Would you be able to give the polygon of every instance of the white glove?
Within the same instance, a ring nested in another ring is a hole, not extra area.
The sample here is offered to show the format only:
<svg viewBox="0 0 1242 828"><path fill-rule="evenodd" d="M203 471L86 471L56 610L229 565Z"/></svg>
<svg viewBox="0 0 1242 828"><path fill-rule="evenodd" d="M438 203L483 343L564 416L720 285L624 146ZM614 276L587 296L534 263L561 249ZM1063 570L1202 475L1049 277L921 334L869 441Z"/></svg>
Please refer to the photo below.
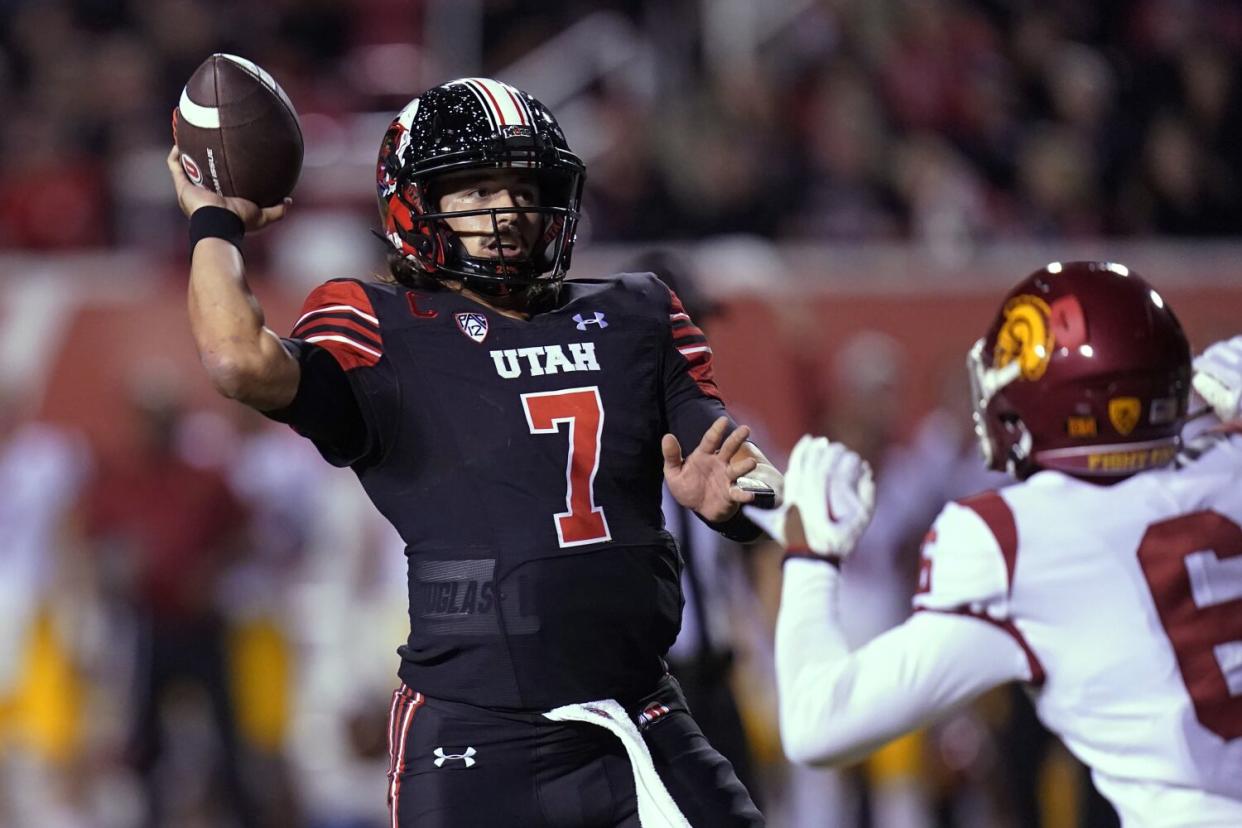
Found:
<svg viewBox="0 0 1242 828"><path fill-rule="evenodd" d="M808 546L817 554L842 558L848 556L871 520L875 504L875 489L870 466L854 452L839 443L831 443L827 438L804 435L795 446L785 478L784 502L790 506L797 506Z"/></svg>
<svg viewBox="0 0 1242 828"><path fill-rule="evenodd" d="M1242 412L1242 336L1236 336L1228 340L1215 343L1193 360L1194 375L1191 382L1195 390L1213 409L1219 418L1226 422L1238 419Z"/></svg>

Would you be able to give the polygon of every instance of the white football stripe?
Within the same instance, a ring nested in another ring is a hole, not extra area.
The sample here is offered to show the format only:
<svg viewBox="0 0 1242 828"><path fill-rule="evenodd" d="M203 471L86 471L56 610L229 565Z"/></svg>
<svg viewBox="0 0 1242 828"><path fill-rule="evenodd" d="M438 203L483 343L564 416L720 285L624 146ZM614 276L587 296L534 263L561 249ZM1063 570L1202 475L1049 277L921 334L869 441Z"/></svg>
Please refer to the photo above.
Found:
<svg viewBox="0 0 1242 828"><path fill-rule="evenodd" d="M315 343L323 341L334 341L349 345L359 350L379 358L383 355L372 349L362 345L346 337L337 335L319 335L306 338L307 342Z"/></svg>
<svg viewBox="0 0 1242 828"><path fill-rule="evenodd" d="M188 90L183 88L179 104L180 116L185 122L195 127L205 129L216 129L220 128L219 108L202 106L192 101L188 95Z"/></svg>
<svg viewBox="0 0 1242 828"><path fill-rule="evenodd" d="M264 83L270 87L275 88L276 84L271 75L253 62L247 59L235 55L224 53L219 53L219 56L236 64L254 75Z"/></svg>
<svg viewBox="0 0 1242 828"><path fill-rule="evenodd" d="M703 346L680 348L677 350L682 354L687 356L691 354L706 352L711 352L710 346Z"/></svg>
<svg viewBox="0 0 1242 828"><path fill-rule="evenodd" d="M295 329L311 316L322 313L337 311L348 311L370 322L375 325L379 325L379 320L375 317L360 310L352 306L343 304L320 307L308 312L298 319L293 326Z"/></svg>
<svg viewBox="0 0 1242 828"><path fill-rule="evenodd" d="M292 112L296 112L289 97L268 72L250 60L235 55L224 53L219 53L220 57L236 64L252 74L279 96Z"/></svg>

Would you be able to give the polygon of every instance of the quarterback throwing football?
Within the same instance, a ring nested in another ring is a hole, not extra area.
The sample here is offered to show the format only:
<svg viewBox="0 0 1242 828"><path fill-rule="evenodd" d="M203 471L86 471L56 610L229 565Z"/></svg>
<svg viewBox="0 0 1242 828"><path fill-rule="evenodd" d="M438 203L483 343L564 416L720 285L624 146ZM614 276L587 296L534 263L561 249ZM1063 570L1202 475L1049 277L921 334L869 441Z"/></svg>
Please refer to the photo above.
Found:
<svg viewBox="0 0 1242 828"><path fill-rule="evenodd" d="M389 795L392 826L755 826L763 821L728 762L704 740L663 660L680 624L679 558L660 516L662 473L678 502L733 538L759 534L738 510L755 495L736 483L745 474L779 494L780 476L729 419L713 376L711 348L673 293L650 273L604 280L564 282L575 240L584 171L551 113L531 95L502 83L473 77L434 87L402 109L384 134L375 181L391 270L377 281L336 280L312 291L288 339L269 331L244 279L240 235L283 217L287 204L265 210L191 185L172 152L168 164L191 227L190 317L204 365L220 391L298 429L333 464L352 467L373 502L407 542L410 634L400 651L400 686L391 701Z"/></svg>
<svg viewBox="0 0 1242 828"><path fill-rule="evenodd" d="M803 438L791 457L785 489L787 517L768 518L789 549L776 636L782 739L788 756L804 764L847 762L1005 682L1028 684L1040 718L1092 770L1096 787L1114 804L1126 826L1242 826L1242 432L1236 423L1242 382L1242 340L1218 344L1195 361L1195 385L1225 422L1178 450L1192 379L1189 346L1178 322L1162 297L1137 275L1114 263L1083 262L1048 265L1011 291L987 334L971 352L977 431L990 467L1014 474L1019 484L947 505L926 537L913 617L852 653L840 631L837 568L871 517L872 489L869 470L852 451L821 438Z"/></svg>

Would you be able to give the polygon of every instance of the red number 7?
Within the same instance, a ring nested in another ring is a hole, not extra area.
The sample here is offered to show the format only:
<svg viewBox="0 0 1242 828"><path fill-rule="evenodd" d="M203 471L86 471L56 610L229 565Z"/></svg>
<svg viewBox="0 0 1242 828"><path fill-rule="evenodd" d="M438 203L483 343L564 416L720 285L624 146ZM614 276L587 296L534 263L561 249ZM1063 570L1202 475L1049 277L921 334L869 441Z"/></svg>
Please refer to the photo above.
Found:
<svg viewBox="0 0 1242 828"><path fill-rule="evenodd" d="M560 547L568 547L611 540L610 531L602 508L595 505L593 486L600 461L600 443L604 420L604 413L597 386L548 392L530 393L520 395L531 434L559 433L561 424L568 424L569 448L566 469L566 511L554 515Z"/></svg>

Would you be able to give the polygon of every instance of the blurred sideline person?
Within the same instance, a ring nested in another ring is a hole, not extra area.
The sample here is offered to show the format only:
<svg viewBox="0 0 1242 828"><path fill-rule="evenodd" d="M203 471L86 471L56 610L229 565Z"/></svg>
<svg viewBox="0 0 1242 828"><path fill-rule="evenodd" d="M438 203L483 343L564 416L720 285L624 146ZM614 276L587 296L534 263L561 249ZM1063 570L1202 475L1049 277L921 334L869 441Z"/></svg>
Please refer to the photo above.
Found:
<svg viewBox="0 0 1242 828"><path fill-rule="evenodd" d="M738 616L755 606L746 593L751 589L742 557L746 547L720 535L694 516L694 512L679 504L666 485L661 503L667 530L674 536L682 559L681 586L684 602L680 632L667 654L670 671L677 678L691 712L710 743L729 761L757 804L761 805L754 765L734 690L735 658L734 624L743 623ZM710 324L722 311L720 304L702 292L688 262L669 251L656 250L639 258L629 270L653 273L679 297L687 313L707 335Z"/></svg>
<svg viewBox="0 0 1242 828"><path fill-rule="evenodd" d="M1190 346L1170 308L1145 281L1119 264L1079 262L1048 265L1011 290L990 330L971 352L978 434L991 468L1006 469L1023 482L946 506L927 538L914 617L853 653L840 632L837 568L869 520L875 497L869 469L853 452L823 439L804 438L791 458L786 486L788 554L776 641L783 742L791 759L812 763L846 762L998 685L1016 681L1028 684L1040 717L1092 771L1095 783L1128 826L1234 826L1242 824L1242 664L1236 656L1242 634L1242 423L1228 422L1178 450L1191 384ZM1210 349L1196 364L1219 416L1237 417L1220 348Z"/></svg>
<svg viewBox="0 0 1242 828"><path fill-rule="evenodd" d="M399 112L381 142L376 181L391 273L377 281L335 280L312 291L290 339L271 332L245 280L240 237L284 217L288 204L265 209L191 185L174 149L167 160L183 211L191 218L190 318L203 363L217 390L296 428L334 465L349 466L407 544L411 627L391 707L389 795L393 825L761 825L763 819L726 760L704 740L662 658L677 634L681 605L677 554L659 513L661 471L676 499L730 536L749 540L759 532L739 511L756 496L736 483L745 474L778 496L781 477L727 415L712 373L711 348L673 293L649 273L563 284L575 238L584 171L550 112L527 93L488 79L461 79L430 89Z"/></svg>
<svg viewBox="0 0 1242 828"><path fill-rule="evenodd" d="M82 666L72 647L81 632L81 607L74 602L80 596L65 589L69 515L90 468L89 448L81 436L30 418L29 407L15 383L0 376L0 825L31 825L73 821L72 804L76 794L66 777L80 756L84 739L80 681Z"/></svg>
<svg viewBox="0 0 1242 828"><path fill-rule="evenodd" d="M133 449L120 459L104 462L84 494L83 531L93 547L106 590L132 624L133 681L126 757L141 777L146 799L145 826L176 824L194 791L212 807L222 801L241 826L259 825L258 813L242 767L243 759L229 663L229 631L218 596L221 575L240 550L248 516L221 469L193 465L179 453L176 439L183 412L181 393L172 377L152 373L134 379L130 400L136 434ZM216 777L197 755L186 761L187 728L167 713L186 683L203 691L214 728L222 799L204 794ZM194 777L190 784L177 784L174 776L192 762Z"/></svg>

